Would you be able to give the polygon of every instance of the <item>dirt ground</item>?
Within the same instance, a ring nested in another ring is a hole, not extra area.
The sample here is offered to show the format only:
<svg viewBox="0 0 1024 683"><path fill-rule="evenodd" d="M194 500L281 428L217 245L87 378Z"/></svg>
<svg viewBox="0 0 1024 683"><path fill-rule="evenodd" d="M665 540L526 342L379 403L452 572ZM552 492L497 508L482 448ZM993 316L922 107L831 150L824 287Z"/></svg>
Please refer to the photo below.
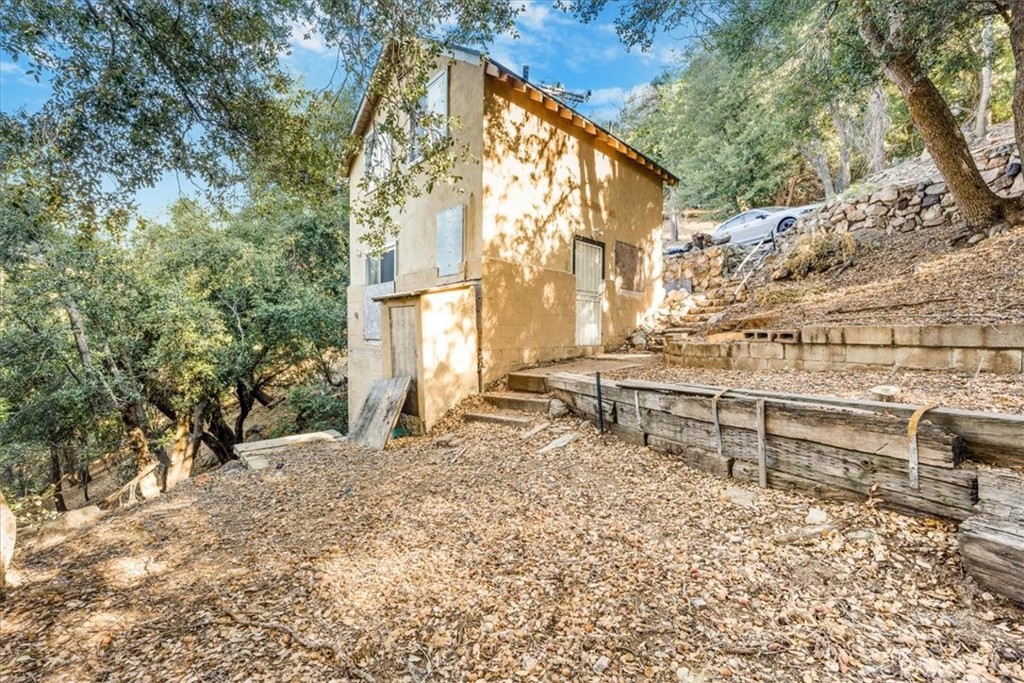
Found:
<svg viewBox="0 0 1024 683"><path fill-rule="evenodd" d="M749 286L750 296L747 303L732 307L726 320L714 326L715 330L760 326L784 327L829 323L852 324L1003 324L1024 322L1024 227L1017 228L968 248L950 248L947 243L959 231L953 228L938 228L894 235L875 245L859 244L851 267L793 282L770 282L767 277L778 264L769 263L757 282Z"/></svg>
<svg viewBox="0 0 1024 683"><path fill-rule="evenodd" d="M672 383L684 383L847 398L862 398L873 387L880 385L897 386L901 391L896 399L900 402L921 405L939 404L943 406L971 410L1024 414L1024 376L908 369L825 371L784 370L772 371L749 371L688 368L666 363L662 358L654 358L644 365L625 370L602 373L609 379L636 379Z"/></svg>
<svg viewBox="0 0 1024 683"><path fill-rule="evenodd" d="M464 425L443 445L428 438L404 438L377 455L338 443L295 448L274 457L276 465L256 473L231 466L197 478L155 501L110 514L89 527L27 534L15 557L15 584L0 611L0 680L7 681L424 681L428 680L585 681L1011 681L1024 679L1024 612L975 587L962 573L952 526L942 522L901 516L866 505L827 503L702 475L664 456L596 434L591 425L566 417L527 441L518 430L487 424ZM579 438L561 450L537 453L562 430Z"/></svg>

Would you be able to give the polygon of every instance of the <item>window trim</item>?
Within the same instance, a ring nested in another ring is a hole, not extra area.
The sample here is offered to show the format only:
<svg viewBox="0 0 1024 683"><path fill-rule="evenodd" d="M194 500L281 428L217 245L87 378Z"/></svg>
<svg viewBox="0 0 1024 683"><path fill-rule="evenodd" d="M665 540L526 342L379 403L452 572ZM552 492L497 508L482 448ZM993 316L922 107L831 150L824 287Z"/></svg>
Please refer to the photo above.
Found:
<svg viewBox="0 0 1024 683"><path fill-rule="evenodd" d="M397 281L398 271L398 242L396 240L386 244L380 256L374 256L370 253L366 253L364 262L365 274L365 285L370 286ZM394 275L392 280L379 280L374 283L371 273L370 265L373 260L379 263L378 272L382 269L384 256L390 251L394 252L393 263L394 261Z"/></svg>
<svg viewBox="0 0 1024 683"><path fill-rule="evenodd" d="M422 148L418 149L416 145L417 133L420 128L418 124L420 115L428 110L430 99L430 88L440 81L443 83L444 111L438 113L445 119L443 129L439 131L438 139L449 135L447 119L450 111L449 91L450 87L449 71L447 66L428 81L425 95L419 101L409 121L410 145L408 163L414 165L423 161L425 155Z"/></svg>

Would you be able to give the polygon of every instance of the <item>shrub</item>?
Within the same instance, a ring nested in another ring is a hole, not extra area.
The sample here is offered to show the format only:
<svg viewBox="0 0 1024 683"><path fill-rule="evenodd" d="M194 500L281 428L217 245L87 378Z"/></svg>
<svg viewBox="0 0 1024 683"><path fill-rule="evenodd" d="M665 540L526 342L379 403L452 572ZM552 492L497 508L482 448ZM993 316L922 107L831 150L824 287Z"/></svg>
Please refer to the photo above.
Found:
<svg viewBox="0 0 1024 683"><path fill-rule="evenodd" d="M849 262L856 251L856 243L852 234L820 233L816 234L801 235L797 241L793 250L786 260L786 269L797 279L804 278L813 273L822 273Z"/></svg>
<svg viewBox="0 0 1024 683"><path fill-rule="evenodd" d="M320 383L312 383L298 386L292 389L289 399L290 405L295 414L295 427L300 432L318 431L332 429L343 432L347 431L348 418L347 397L344 392Z"/></svg>

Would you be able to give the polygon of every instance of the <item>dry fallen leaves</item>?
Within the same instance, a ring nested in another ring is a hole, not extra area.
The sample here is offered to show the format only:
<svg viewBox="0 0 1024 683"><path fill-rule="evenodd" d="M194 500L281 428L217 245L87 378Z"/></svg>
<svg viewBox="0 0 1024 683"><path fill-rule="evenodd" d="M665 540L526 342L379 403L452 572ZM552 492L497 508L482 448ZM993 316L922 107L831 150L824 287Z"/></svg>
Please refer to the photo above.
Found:
<svg viewBox="0 0 1024 683"><path fill-rule="evenodd" d="M14 559L20 580L0 609L0 677L6 681L149 680L215 681L638 680L680 681L1017 680L1024 678L1024 613L962 579L953 531L945 522L908 518L869 506L828 503L711 478L658 454L595 433L593 426L568 418L525 441L521 431L493 425L454 426L459 458L430 438L402 439L380 454L329 443L298 447L273 456L284 466L255 472L228 467L150 503L123 510L64 538L30 533ZM812 506L828 515L828 528L786 544L776 538L805 528ZM538 455L558 428L579 436L561 448Z"/></svg>

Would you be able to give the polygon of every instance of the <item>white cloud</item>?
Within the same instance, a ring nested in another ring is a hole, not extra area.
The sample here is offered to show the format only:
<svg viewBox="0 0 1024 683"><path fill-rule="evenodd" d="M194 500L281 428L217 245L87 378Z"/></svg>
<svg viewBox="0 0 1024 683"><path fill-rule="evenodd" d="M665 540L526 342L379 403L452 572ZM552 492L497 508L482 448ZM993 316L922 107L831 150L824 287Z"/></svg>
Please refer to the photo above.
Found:
<svg viewBox="0 0 1024 683"><path fill-rule="evenodd" d="M0 62L0 73L7 74L19 74L23 72L23 70L18 64L11 62Z"/></svg>
<svg viewBox="0 0 1024 683"><path fill-rule="evenodd" d="M316 33L315 27L306 22L301 21L292 24L291 31L291 35L289 41L294 48L300 48L319 53L327 52L327 48L321 36Z"/></svg>

